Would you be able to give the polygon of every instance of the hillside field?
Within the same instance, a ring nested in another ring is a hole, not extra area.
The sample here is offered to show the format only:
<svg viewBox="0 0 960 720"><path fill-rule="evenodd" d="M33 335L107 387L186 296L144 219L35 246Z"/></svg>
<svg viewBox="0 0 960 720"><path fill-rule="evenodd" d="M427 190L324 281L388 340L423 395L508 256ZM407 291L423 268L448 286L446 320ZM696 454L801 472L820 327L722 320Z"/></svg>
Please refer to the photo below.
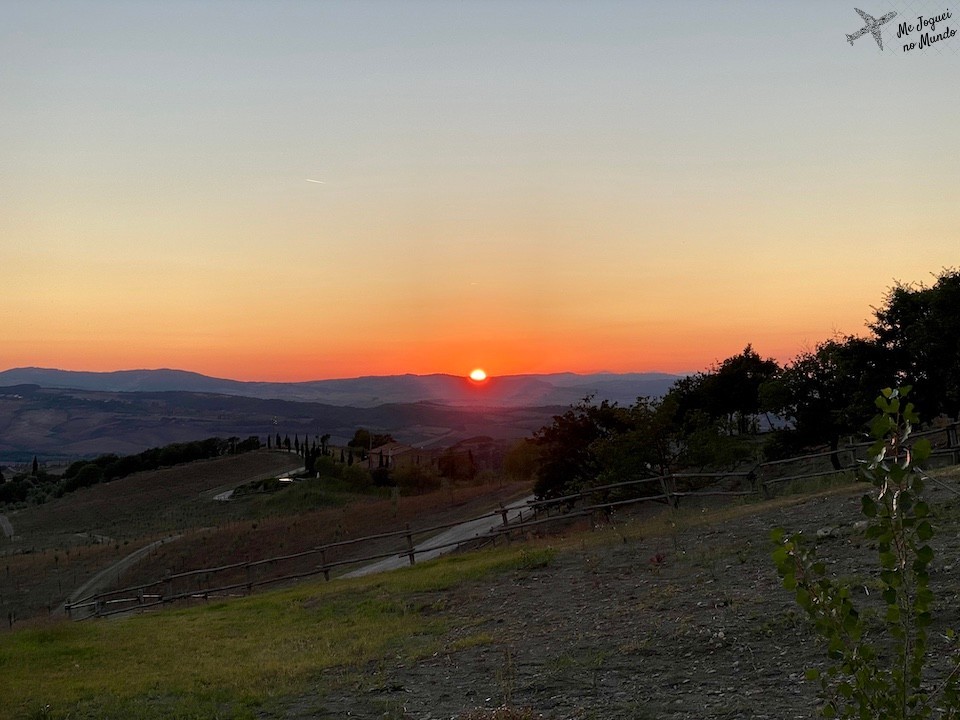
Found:
<svg viewBox="0 0 960 720"><path fill-rule="evenodd" d="M470 718L779 718L808 718L816 715L818 683L804 681L805 669L824 664L823 647L780 583L770 556L769 530L776 526L823 536L819 543L833 575L851 583L857 604L869 611L876 599L872 552L857 527L863 484L848 485L761 502L691 506L674 511L652 504L592 531L585 521L524 543L463 554L376 577L309 583L248 598L106 622L47 622L0 635L0 718L209 718ZM932 484L927 492L936 512L935 560L930 579L936 598L931 648L933 675L943 677L952 651L942 632L960 621L960 504L955 493L960 475L955 469L936 473L947 489Z"/></svg>
<svg viewBox="0 0 960 720"><path fill-rule="evenodd" d="M248 483L282 474L302 466L302 458L292 453L263 450L147 472L80 490L43 504L25 506L7 514L15 532L12 541L0 536L0 570L4 581L0 586L0 617L21 620L55 612L68 598L79 599L75 591L96 574L149 544L164 541L121 573L102 584L101 590L152 582L168 573L299 552L322 544L403 528L408 524L416 528L474 517L529 491L527 486L505 483L491 485L454 487L432 494L391 499L389 491L372 489L358 493L328 481L308 480L287 486L275 493L250 493L222 503L215 496ZM385 541L364 546L363 552L389 551L398 545ZM330 560L344 559L361 549L345 548ZM299 570L314 562L306 557Z"/></svg>

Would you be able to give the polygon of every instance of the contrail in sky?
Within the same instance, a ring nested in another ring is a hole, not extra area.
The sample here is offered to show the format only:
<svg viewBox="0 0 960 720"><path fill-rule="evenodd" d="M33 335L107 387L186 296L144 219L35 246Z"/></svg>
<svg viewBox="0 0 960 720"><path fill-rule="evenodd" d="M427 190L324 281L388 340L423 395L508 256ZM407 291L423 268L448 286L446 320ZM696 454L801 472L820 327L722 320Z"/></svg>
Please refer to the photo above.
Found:
<svg viewBox="0 0 960 720"><path fill-rule="evenodd" d="M325 184L325 181L321 181L307 178L306 181L308 182L320 184Z"/></svg>

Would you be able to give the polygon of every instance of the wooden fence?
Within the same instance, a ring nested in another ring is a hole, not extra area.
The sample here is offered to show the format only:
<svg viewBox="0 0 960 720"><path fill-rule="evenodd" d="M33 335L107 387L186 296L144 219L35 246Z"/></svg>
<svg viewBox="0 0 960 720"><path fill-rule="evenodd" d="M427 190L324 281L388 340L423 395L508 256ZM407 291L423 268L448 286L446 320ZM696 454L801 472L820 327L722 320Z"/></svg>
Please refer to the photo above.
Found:
<svg viewBox="0 0 960 720"><path fill-rule="evenodd" d="M328 581L334 569L391 558L405 558L413 566L417 554L507 537L549 524L602 513L642 502L664 502L675 506L687 498L760 496L768 499L785 483L807 481L854 471L872 443L849 444L837 450L757 463L750 471L668 474L591 487L578 493L530 502L512 522L505 507L471 520L498 519L493 530L481 536L417 548L416 538L426 538L463 523L457 522L412 529L409 524L401 530L332 543L291 554L175 573L146 584L96 594L64 605L69 618L80 619L141 611L181 600L198 600L252 593L258 587L322 575ZM960 464L960 445L957 440L958 422L943 428L913 434L912 438L928 437L933 447L929 467ZM782 469L796 463L811 463L836 455L842 467L785 474Z"/></svg>
<svg viewBox="0 0 960 720"><path fill-rule="evenodd" d="M322 575L327 580L331 580L331 571L346 566L367 563L388 558L406 558L411 566L416 563L416 555L459 546L474 539L470 538L416 548L416 538L429 538L439 532L464 524L459 521L415 529L408 524L405 529L327 544L296 553L169 574L154 582L99 593L65 604L65 611L72 619L84 619L155 608L175 601L247 594L259 587ZM471 520L491 519L506 527L510 524L509 510L501 504L499 509ZM375 548L391 541L403 547L379 551L369 549L362 554L343 552L356 547ZM532 514L534 509L520 508L515 519L522 524L525 513Z"/></svg>

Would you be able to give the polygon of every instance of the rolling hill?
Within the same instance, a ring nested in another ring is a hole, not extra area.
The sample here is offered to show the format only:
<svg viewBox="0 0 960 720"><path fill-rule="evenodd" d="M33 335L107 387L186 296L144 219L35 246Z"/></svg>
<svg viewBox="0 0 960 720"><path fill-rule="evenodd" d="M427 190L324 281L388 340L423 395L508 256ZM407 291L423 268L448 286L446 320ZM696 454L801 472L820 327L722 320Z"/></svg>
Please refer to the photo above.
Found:
<svg viewBox="0 0 960 720"><path fill-rule="evenodd" d="M540 405L569 405L588 395L622 403L632 403L640 395L661 396L679 376L662 373L636 373L624 374L602 373L583 375L571 373L493 377L479 385L464 377L445 374L380 376L288 383L266 382L247 382L211 377L187 371L166 369L105 372L80 372L41 368L16 368L0 372L0 386L31 384L49 388L121 393L180 391L306 402L363 408L392 403L415 403L425 401L457 406L520 407Z"/></svg>
<svg viewBox="0 0 960 720"><path fill-rule="evenodd" d="M285 435L315 436L330 433L335 443L348 440L358 426L392 434L398 441L415 446L448 445L479 435L505 441L530 435L566 407L588 395L628 404L639 395L661 395L676 378L665 374L534 375L493 378L481 384L450 375L376 377L296 383L253 383L219 379L177 370L147 370L104 373L84 373L36 368L22 368L0 372L0 462L28 462L35 454L50 460L107 453L130 454L159 445L211 437Z"/></svg>

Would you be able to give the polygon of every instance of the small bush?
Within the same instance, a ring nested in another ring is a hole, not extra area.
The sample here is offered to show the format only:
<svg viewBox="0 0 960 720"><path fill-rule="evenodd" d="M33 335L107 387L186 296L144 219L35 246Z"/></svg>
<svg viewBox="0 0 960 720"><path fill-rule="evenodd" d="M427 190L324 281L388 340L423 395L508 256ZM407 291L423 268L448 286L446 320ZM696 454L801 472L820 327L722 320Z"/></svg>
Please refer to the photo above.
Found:
<svg viewBox="0 0 960 720"><path fill-rule="evenodd" d="M933 536L932 510L923 498L924 476L918 465L930 455L930 444L924 439L908 445L912 428L919 420L912 404L903 402L910 388L884 390L876 402L880 412L871 425L875 442L870 451L871 460L861 467L861 478L872 483L876 492L862 496L862 511L868 520L867 539L876 543L885 637L874 643L867 613L861 614L853 603L849 585L828 576L826 566L798 533L788 537L781 528L771 534L778 547L772 555L785 588L794 592L796 602L809 614L818 633L826 640L830 664L824 674L815 669L807 671L808 679L820 679L826 702L822 709L823 717L912 719L960 717L960 695L956 686L960 665L955 662L946 679L931 687L925 668L928 658L927 629L932 623L931 610L934 598L930 588L928 568L935 555L928 542Z"/></svg>

